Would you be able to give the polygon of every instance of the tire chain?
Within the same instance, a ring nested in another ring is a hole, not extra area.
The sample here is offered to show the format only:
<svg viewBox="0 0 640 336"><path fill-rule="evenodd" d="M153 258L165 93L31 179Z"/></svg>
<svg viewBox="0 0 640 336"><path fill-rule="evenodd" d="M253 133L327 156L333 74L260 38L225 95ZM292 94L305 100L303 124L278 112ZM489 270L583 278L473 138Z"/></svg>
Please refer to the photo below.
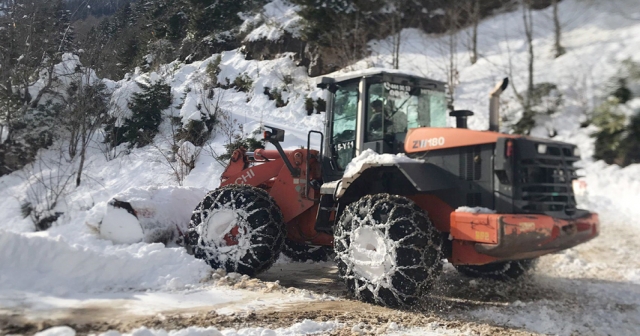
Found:
<svg viewBox="0 0 640 336"><path fill-rule="evenodd" d="M347 206L338 223L334 238L335 244L336 260L339 270L339 276L347 283L347 287L354 295L358 299L366 302L395 307L415 304L431 287L433 282L441 272L442 268L441 235L432 225L426 213L412 201L404 197L386 194L366 195L358 201ZM384 234L391 241L395 249L400 248L406 252L411 251L414 257L418 256L419 260L412 259L413 264L405 265L407 261L403 255L395 254L395 267L385 275L386 283L392 286L385 287L382 283L373 283L360 275L354 273L354 263L349 254L350 240L356 229L364 226L374 227ZM405 235L397 240L391 239L390 234L396 235L400 231ZM374 218L377 214L384 222L379 222Z"/></svg>
<svg viewBox="0 0 640 336"><path fill-rule="evenodd" d="M273 199L265 190L246 185L229 185L209 192L193 211L186 240L196 257L204 260L214 269L223 268L228 272L235 272L253 276L268 269L277 259L282 248L286 234L282 213ZM201 236L206 236L206 227L202 228L203 235L198 234L197 229L210 215L212 211L220 209L239 210L244 212L241 218L245 219L237 224L243 232L240 239L248 239L250 246L245 252L239 251L242 255L234 260L227 258L220 258L226 253L219 250L227 245L218 245L212 241L207 241Z"/></svg>

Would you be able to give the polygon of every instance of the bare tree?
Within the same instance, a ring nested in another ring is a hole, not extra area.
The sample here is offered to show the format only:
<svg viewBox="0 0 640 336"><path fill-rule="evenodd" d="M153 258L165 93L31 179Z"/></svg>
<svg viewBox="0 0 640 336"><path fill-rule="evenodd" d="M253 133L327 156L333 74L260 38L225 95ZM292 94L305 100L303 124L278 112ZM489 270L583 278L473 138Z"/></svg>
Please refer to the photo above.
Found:
<svg viewBox="0 0 640 336"><path fill-rule="evenodd" d="M393 69L399 69L400 55L400 49L402 41L402 22L403 14L399 8L396 8L390 16L391 37L392 49L392 65Z"/></svg>
<svg viewBox="0 0 640 336"><path fill-rule="evenodd" d="M159 137L164 140L164 144L151 141L150 145L160 153L164 160L161 162L169 168L178 185L182 186L184 181L184 180L195 166L195 164L202 151L203 147L198 147L194 145L189 141L179 140L177 136L178 131L174 125L172 125L172 131L170 135Z"/></svg>
<svg viewBox="0 0 640 336"><path fill-rule="evenodd" d="M552 0L553 11L554 33L555 40L554 41L554 49L556 58L562 56L566 52L564 48L561 44L561 26L558 13L558 0Z"/></svg>
<svg viewBox="0 0 640 336"><path fill-rule="evenodd" d="M468 17L471 27L469 34L468 43L468 47L470 55L470 63L475 64L478 59L478 27L481 17L481 2L476 0L465 0L463 4L466 15Z"/></svg>
<svg viewBox="0 0 640 336"><path fill-rule="evenodd" d="M46 230L55 222L62 213L54 211L58 204L69 192L69 186L75 174L74 166L65 162L63 148L58 148L53 157L49 158L43 158L27 166L23 173L23 177L28 183L26 194L21 206L23 216L31 219L38 231Z"/></svg>
<svg viewBox="0 0 640 336"><path fill-rule="evenodd" d="M533 43L533 28L532 11L533 13L532 4L532 0L521 0L522 14L524 27L525 37L527 43L528 57L528 76L526 96L524 98L524 107L525 113L531 109L531 99L534 89L534 61L535 59Z"/></svg>
<svg viewBox="0 0 640 336"><path fill-rule="evenodd" d="M322 38L327 41L334 53L333 55L334 59L333 62L329 56L323 57L328 62L334 63L332 67L338 68L344 65L348 65L360 59L366 52L368 40L364 14L359 11L355 11L353 20L346 20L336 13L334 18L335 24L332 31ZM331 66L332 64L325 64Z"/></svg>
<svg viewBox="0 0 640 336"><path fill-rule="evenodd" d="M448 103L448 108L451 112L454 109L455 91L459 83L458 56L458 43L461 13L463 9L456 0L450 3L448 2L443 3L444 11L442 22L446 32L439 40L437 47L443 59L443 61L438 65L445 74L447 85L446 91Z"/></svg>
<svg viewBox="0 0 640 336"><path fill-rule="evenodd" d="M76 80L72 82L68 90L68 94L63 97L65 105L61 114L62 124L68 131L68 154L71 160L79 155L79 162L76 180L76 186L80 186L86 158L86 151L97 130L101 128L108 118L108 101L110 95L103 82L92 77L93 72L89 69L85 69Z"/></svg>

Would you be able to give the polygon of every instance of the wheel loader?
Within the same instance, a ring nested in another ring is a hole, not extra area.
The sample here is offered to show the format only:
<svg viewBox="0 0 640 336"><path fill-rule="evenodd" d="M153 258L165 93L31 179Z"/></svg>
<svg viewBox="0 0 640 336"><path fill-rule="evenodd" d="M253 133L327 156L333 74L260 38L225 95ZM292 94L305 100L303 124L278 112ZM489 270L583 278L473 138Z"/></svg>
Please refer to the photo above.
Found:
<svg viewBox="0 0 640 336"><path fill-rule="evenodd" d="M539 256L567 249L596 237L599 232L598 214L577 208L571 184L577 177L573 164L580 159L577 146L566 143L498 132L499 95L509 84L504 79L490 94L490 126L488 131L468 130L466 121L474 112L463 110L448 112L444 83L389 69L372 70L319 78L317 85L328 94L325 131L309 131L306 147L285 151L280 144L285 138L284 130L267 126L263 137L273 148L249 152L243 148L236 150L221 178L221 187L210 192L194 210L185 241L188 250L214 267L253 276L269 268L281 252L297 261L335 259L340 277L353 296L363 301L392 307L411 306L427 293L441 272L444 258L464 275L514 280L527 272ZM456 117L456 128L447 127L448 117Z"/></svg>

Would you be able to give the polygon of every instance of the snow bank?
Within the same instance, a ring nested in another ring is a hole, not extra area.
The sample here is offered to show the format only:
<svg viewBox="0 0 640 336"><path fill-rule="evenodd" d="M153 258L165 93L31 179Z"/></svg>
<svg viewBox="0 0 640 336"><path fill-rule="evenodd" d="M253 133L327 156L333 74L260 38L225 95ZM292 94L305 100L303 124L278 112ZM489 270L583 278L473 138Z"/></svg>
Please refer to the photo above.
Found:
<svg viewBox="0 0 640 336"><path fill-rule="evenodd" d="M75 330L69 327L65 326L58 326L60 327L56 327L50 328L41 332L36 333L35 336L75 336L76 334Z"/></svg>
<svg viewBox="0 0 640 336"><path fill-rule="evenodd" d="M400 162L418 162L422 163L424 160L413 159L408 157L404 154L400 153L395 155L389 154L379 154L374 151L370 149L364 151L350 162L345 169L344 177L351 177L360 172L362 168L365 164L373 164L388 165Z"/></svg>
<svg viewBox="0 0 640 336"><path fill-rule="evenodd" d="M143 241L148 242L171 241L180 232L186 232L192 212L208 191L201 188L168 186L162 187L149 186L140 188L130 188L121 193L114 195L109 202L101 202L92 209L88 219L87 224L99 230L101 236L116 243L129 244ZM116 205L125 202L130 204L135 214L131 213L126 209Z"/></svg>
<svg viewBox="0 0 640 336"><path fill-rule="evenodd" d="M623 168L616 165L607 165L602 161L587 165L579 174L586 175L583 179L586 183L586 194L578 199L582 203L581 205L593 210L601 213L601 220L614 221L621 223L625 223L640 228L640 224L636 218L640 218L640 164L636 164Z"/></svg>
<svg viewBox="0 0 640 336"><path fill-rule="evenodd" d="M125 248L116 248L106 245L101 250L88 248L75 244L71 244L61 237L52 238L39 233L24 234L0 231L0 276L1 290L18 290L39 291L60 294L83 292L97 292L109 290L139 290L160 288L175 289L198 282L209 274L211 268L203 262L188 255L183 248L167 248L162 244L138 244Z"/></svg>

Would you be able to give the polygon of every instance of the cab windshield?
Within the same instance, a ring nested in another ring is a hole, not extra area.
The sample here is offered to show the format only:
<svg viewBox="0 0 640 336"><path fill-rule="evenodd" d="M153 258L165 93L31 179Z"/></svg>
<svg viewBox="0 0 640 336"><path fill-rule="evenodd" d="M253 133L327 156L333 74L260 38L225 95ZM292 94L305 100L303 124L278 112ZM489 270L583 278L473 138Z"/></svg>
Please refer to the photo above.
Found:
<svg viewBox="0 0 640 336"><path fill-rule="evenodd" d="M366 141L375 141L391 137L403 141L406 134L409 129L421 127L446 127L447 120L445 93L416 87L383 82L369 85L368 90L366 126Z"/></svg>

